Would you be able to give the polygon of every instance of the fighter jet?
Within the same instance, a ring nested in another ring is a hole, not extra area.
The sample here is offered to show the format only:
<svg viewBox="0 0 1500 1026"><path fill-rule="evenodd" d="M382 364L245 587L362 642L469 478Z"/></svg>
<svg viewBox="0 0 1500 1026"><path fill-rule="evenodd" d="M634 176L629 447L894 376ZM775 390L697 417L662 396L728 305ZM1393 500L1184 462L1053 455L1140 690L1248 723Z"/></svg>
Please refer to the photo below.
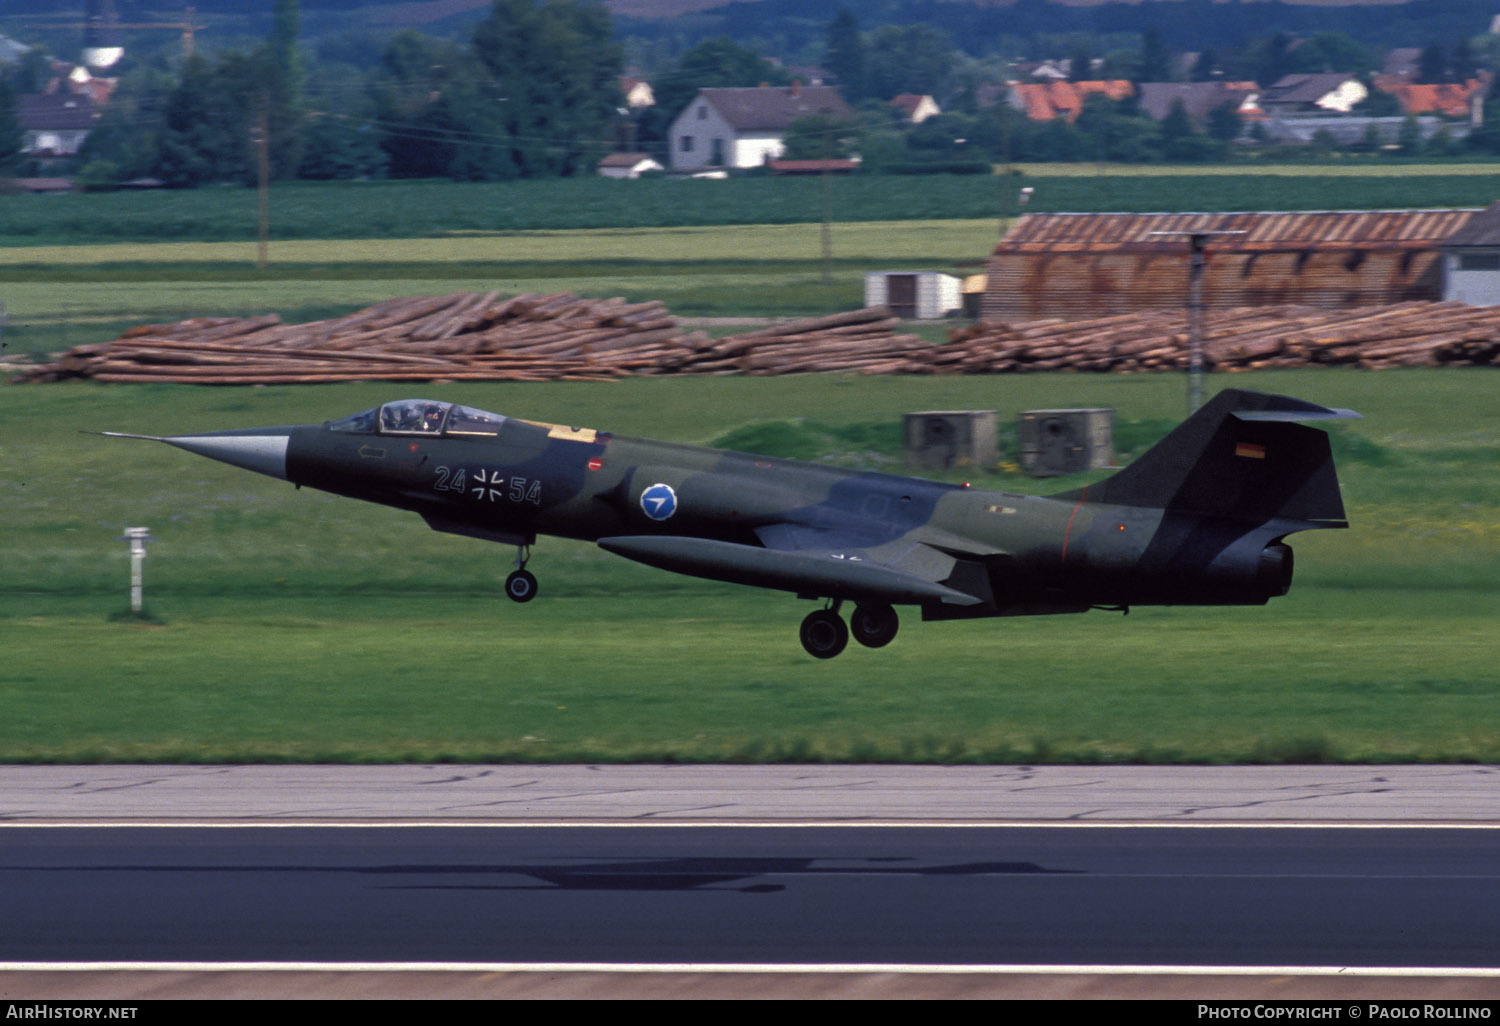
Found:
<svg viewBox="0 0 1500 1026"><path fill-rule="evenodd" d="M520 603L537 596L537 578L525 568L538 535L574 538L650 566L704 578L781 590L825 604L802 620L799 639L808 653L823 660L840 654L850 638L871 649L888 645L898 632L897 605L917 606L923 620L1071 613L1145 605L1258 605L1289 591L1293 553L1283 539L1296 531L1348 527L1326 433L1295 422L1360 416L1283 396L1226 389L1125 469L1082 489L1040 497L619 435L599 430L534 422L435 400L404 399L325 423L162 437L111 433L118 437L147 438L295 484L416 512L432 529L516 546L516 568L505 581L505 594ZM844 602L854 604L847 625L840 614Z"/></svg>

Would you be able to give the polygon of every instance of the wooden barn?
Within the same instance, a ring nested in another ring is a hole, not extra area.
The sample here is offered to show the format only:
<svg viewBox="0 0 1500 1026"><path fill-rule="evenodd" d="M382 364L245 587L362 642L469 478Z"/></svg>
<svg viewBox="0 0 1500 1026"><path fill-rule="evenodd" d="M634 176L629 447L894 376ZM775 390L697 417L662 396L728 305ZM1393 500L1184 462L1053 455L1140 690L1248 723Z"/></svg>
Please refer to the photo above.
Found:
<svg viewBox="0 0 1500 1026"><path fill-rule="evenodd" d="M1032 214L1021 217L1000 241L987 265L987 287L980 311L984 321L1010 321L1049 317L1087 318L1146 310L1182 309L1187 300L1191 232L1207 232L1202 301L1206 309L1291 304L1333 309L1443 298L1442 244L1467 224L1477 209L1448 210L1150 214Z"/></svg>

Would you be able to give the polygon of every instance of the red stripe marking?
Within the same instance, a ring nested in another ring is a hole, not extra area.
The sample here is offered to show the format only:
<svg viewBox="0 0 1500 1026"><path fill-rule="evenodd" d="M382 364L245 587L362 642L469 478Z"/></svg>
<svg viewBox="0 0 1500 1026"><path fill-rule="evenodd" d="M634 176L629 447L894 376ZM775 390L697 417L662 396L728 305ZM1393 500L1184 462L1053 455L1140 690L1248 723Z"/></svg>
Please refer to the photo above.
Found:
<svg viewBox="0 0 1500 1026"><path fill-rule="evenodd" d="M1087 485L1085 486L1082 493L1082 497L1073 510L1068 522L1062 547L1061 557L1061 561L1065 562L1072 527L1078 511L1086 502Z"/></svg>

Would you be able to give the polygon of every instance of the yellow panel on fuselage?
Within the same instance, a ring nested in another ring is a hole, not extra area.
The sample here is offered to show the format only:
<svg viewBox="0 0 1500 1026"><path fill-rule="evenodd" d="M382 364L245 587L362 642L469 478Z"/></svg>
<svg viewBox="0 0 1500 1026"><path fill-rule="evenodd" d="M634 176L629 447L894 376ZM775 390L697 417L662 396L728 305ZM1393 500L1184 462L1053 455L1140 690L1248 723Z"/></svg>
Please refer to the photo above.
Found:
<svg viewBox="0 0 1500 1026"><path fill-rule="evenodd" d="M548 438L563 440L591 443L595 443L597 433L595 429L571 427L540 422L529 421L522 422L548 429Z"/></svg>

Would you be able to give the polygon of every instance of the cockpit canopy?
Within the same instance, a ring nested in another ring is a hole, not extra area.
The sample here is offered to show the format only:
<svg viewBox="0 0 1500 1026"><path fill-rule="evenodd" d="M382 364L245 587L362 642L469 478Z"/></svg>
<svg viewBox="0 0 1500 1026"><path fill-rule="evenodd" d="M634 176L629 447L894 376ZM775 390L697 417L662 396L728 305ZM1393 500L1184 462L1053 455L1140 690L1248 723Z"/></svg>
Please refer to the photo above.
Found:
<svg viewBox="0 0 1500 1026"><path fill-rule="evenodd" d="M494 436L499 434L506 420L504 416L451 403L420 399L407 399L392 402L328 423L328 430L360 434L443 436Z"/></svg>

